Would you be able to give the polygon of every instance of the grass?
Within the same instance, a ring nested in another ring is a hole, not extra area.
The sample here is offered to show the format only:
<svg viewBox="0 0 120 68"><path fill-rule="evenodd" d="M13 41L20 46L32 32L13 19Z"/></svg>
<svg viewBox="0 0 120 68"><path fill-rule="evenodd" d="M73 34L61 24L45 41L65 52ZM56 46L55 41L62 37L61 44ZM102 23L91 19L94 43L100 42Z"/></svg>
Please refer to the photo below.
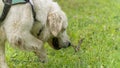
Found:
<svg viewBox="0 0 120 68"><path fill-rule="evenodd" d="M22 51L18 49L14 49L10 47L8 43L6 43L7 47L6 48L6 55L7 63L9 64L10 68L120 68L120 0L57 0L57 2L61 5L62 9L66 12L67 16L68 16L69 24L67 31L70 37L72 42L75 44L77 44L79 39L81 38L85 38L80 48L80 51L76 53L74 53L74 51L72 48L72 47L66 49L62 49L58 51L54 50L48 46L48 44L45 45L47 50L48 56L48 63L43 64L39 62L38 63L38 58L31 52Z"/></svg>

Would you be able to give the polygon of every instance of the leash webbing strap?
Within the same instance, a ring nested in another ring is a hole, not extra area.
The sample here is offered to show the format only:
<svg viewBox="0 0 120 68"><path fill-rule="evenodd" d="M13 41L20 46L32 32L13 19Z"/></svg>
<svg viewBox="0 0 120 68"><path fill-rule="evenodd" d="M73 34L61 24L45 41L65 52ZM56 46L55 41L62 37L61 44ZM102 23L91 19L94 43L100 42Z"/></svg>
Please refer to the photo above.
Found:
<svg viewBox="0 0 120 68"><path fill-rule="evenodd" d="M15 5L13 4L12 3L13 0L2 0L4 4L4 7L2 13L0 17L0 25L2 22L2 20L3 22L6 17L12 5ZM29 0L24 0L26 4L28 1L29 3ZM18 4L20 3L15 3ZM24 2L23 1L23 3L24 3Z"/></svg>
<svg viewBox="0 0 120 68"><path fill-rule="evenodd" d="M0 25L1 23L6 17L9 11L11 6L12 0L5 0L7 1L2 0L4 3L5 4L3 9L2 14L0 17Z"/></svg>
<svg viewBox="0 0 120 68"><path fill-rule="evenodd" d="M10 4L12 4L12 0L2 0L4 4L12 5Z"/></svg>
<svg viewBox="0 0 120 68"><path fill-rule="evenodd" d="M4 6L2 13L0 17L0 26L6 17L12 5L16 5L11 3L13 2L12 1L14 0L2 0L5 5ZM32 8L32 9L34 20L36 20L35 16L36 18L36 14L34 10L33 6L29 0L24 0L26 4L28 2L29 2ZM18 4L20 3L15 3ZM23 1L23 3L24 3L24 2Z"/></svg>

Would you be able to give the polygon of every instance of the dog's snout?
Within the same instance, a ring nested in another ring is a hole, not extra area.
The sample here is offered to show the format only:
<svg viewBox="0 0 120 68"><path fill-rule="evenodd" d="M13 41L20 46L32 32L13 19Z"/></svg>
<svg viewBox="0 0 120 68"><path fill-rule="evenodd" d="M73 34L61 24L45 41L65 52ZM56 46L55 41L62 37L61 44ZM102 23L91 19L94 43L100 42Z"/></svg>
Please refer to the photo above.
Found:
<svg viewBox="0 0 120 68"><path fill-rule="evenodd" d="M64 48L66 48L72 45L71 44L70 42L66 42Z"/></svg>

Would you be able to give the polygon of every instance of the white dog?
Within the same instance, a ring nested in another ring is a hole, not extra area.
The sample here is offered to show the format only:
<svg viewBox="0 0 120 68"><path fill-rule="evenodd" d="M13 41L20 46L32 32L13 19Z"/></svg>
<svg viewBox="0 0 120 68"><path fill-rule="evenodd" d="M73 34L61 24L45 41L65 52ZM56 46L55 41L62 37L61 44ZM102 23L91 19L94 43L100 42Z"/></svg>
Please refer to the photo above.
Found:
<svg viewBox="0 0 120 68"><path fill-rule="evenodd" d="M70 40L68 38L66 31L67 25L68 25L66 16L64 12L61 9L58 4L54 2L51 0L32 0L34 9L36 14L36 18L37 20L38 21L34 22L31 5L29 3L23 4L13 5L10 10L5 20L2 22L5 24L0 27L0 68L7 68L7 65L5 61L5 40L9 40L8 41L11 45L11 46L15 47L19 47L21 49L27 50L35 52L35 53L39 58L41 62L45 62L46 60L46 53L43 46L45 42L48 42L52 48L59 50L57 49L65 48L69 46L70 46Z"/></svg>
<svg viewBox="0 0 120 68"><path fill-rule="evenodd" d="M31 29L33 25L33 18L31 6L29 3L25 3L27 4L23 4L13 5L10 10L6 18L3 22L4 24L1 28L0 34L2 33L2 35L0 35L0 41L1 39L0 44L0 48L3 48L1 49L0 50L0 64L1 68L6 68L7 66L6 61L5 63L4 53L4 49L5 45L4 45L6 38L12 46L22 48L20 49L24 49L32 51L38 51L42 56L43 58L44 54L42 53L41 53L43 42L40 40L39 40L33 36L30 32ZM3 34L4 32L4 36Z"/></svg>

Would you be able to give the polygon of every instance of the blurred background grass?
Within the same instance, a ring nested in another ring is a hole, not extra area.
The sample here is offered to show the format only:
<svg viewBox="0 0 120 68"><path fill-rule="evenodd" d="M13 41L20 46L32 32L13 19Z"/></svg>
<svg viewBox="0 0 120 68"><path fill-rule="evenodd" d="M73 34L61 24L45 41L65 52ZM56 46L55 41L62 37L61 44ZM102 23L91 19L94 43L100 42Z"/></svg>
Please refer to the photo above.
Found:
<svg viewBox="0 0 120 68"><path fill-rule="evenodd" d="M14 49L10 47L8 43L6 43L7 47L6 48L6 58L10 68L120 68L120 0L56 0L60 5L62 9L66 12L66 14L68 17L69 25L67 31L70 37L71 41L76 45L81 38L85 38L82 45L81 44L80 51L76 53L75 54L73 48L71 47L66 49L62 49L58 51L54 50L51 48L50 48L48 44L45 45L47 50L48 58L48 63L43 64L39 62L37 57L31 52L22 51L18 49Z"/></svg>

